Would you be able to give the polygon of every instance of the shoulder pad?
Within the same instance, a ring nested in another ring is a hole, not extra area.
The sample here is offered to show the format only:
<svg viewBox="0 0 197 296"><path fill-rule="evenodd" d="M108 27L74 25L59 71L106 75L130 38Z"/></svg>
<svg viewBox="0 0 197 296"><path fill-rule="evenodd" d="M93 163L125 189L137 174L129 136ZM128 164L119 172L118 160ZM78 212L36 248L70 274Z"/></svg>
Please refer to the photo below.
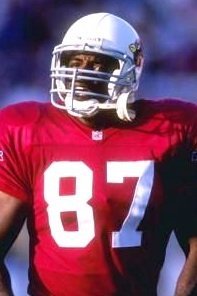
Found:
<svg viewBox="0 0 197 296"><path fill-rule="evenodd" d="M46 107L46 104L38 102L34 102L30 101L32 102L24 102L11 105L8 106L2 109L1 108L0 117L1 123L2 123L9 126L14 126L27 125L34 122L38 120L42 112L40 111Z"/></svg>

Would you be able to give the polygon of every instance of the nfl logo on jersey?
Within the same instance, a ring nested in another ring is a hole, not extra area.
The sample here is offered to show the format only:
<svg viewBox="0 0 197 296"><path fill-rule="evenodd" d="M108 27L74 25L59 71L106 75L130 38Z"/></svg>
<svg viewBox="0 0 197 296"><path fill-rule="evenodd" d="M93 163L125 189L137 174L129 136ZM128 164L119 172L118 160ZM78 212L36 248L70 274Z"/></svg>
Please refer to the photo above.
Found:
<svg viewBox="0 0 197 296"><path fill-rule="evenodd" d="M103 139L103 132L101 131L92 131L92 140L94 140L98 141Z"/></svg>
<svg viewBox="0 0 197 296"><path fill-rule="evenodd" d="M4 159L4 155L2 150L0 150L0 161L3 161Z"/></svg>

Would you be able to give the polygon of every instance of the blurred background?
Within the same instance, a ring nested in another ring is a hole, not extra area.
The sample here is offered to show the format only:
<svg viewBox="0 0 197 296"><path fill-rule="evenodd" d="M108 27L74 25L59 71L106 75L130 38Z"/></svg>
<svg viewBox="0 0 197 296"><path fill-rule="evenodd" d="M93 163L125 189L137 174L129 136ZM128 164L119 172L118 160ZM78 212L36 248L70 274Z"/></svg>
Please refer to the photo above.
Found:
<svg viewBox="0 0 197 296"><path fill-rule="evenodd" d="M184 100L197 102L197 0L120 0L40 0L7 0L0 2L0 79L1 83L0 94L0 107L19 101L32 100L45 101L49 100L51 55L54 46L59 44L69 26L78 18L86 14L103 11L113 13L124 18L134 26L140 35L144 45L145 65L138 94L139 97L143 97L157 99L161 97L177 97ZM15 296L26 296L28 257L28 237L25 226L19 237L9 253L7 263L10 267ZM161 275L158 288L158 296L172 296L176 280L184 260L183 254L173 234L168 246L166 260Z"/></svg>

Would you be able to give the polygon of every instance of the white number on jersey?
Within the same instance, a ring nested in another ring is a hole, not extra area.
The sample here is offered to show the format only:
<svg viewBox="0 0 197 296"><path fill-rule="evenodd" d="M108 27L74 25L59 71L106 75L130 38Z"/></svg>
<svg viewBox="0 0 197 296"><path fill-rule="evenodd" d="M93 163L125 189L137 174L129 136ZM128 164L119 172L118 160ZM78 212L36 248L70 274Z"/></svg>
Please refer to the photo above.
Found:
<svg viewBox="0 0 197 296"><path fill-rule="evenodd" d="M95 225L93 211L94 210L88 203L92 196L93 178L94 177L93 172L84 162L78 161L57 161L59 162L54 162L46 169L44 176L44 197L48 205L47 212L48 210L49 223L52 236L56 242L61 247L84 247L88 245L90 241L94 239L95 233ZM141 242L141 232L136 230L144 216L147 205L149 200L153 182L154 171L152 161L130 161L118 162L115 161L111 162L107 162L107 183L124 183L124 177L138 177L138 181L135 190L134 196L127 215L122 224L121 230L112 232L112 247L116 248L140 246ZM60 179L64 177L74 177L76 180L76 190L74 195L69 195L63 196L59 194ZM75 211L77 216L78 226L78 231L66 231L63 226L61 218L61 213Z"/></svg>
<svg viewBox="0 0 197 296"><path fill-rule="evenodd" d="M53 162L45 173L44 195L48 205L48 211L49 223L52 235L58 245L62 247L84 247L93 239L95 234L94 229L94 224L93 211L92 207L88 205L88 201L92 196L92 185L93 181L92 172L83 162L78 162L60 161L58 162ZM59 196L59 186L60 178L64 177L76 177L76 190L75 195ZM64 230L61 220L61 212L76 211L78 223L79 231L68 231Z"/></svg>

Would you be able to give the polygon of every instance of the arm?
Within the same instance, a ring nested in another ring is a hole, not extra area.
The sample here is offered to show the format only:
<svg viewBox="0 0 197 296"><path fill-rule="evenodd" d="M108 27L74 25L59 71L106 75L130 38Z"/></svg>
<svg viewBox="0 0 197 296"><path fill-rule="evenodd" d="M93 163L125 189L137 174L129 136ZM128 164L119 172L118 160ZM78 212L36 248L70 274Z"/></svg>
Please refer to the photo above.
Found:
<svg viewBox="0 0 197 296"><path fill-rule="evenodd" d="M189 252L186 261L180 274L177 283L175 292L175 296L188 296L197 295L197 294L195 294L197 291L197 237L194 237L189 239Z"/></svg>
<svg viewBox="0 0 197 296"><path fill-rule="evenodd" d="M7 253L18 234L23 224L25 217L25 208L24 203L18 199L11 196L0 191L0 207L1 211L0 220L0 296L12 296L13 294L11 288L11 284L9 274L7 269L4 263L4 259Z"/></svg>

